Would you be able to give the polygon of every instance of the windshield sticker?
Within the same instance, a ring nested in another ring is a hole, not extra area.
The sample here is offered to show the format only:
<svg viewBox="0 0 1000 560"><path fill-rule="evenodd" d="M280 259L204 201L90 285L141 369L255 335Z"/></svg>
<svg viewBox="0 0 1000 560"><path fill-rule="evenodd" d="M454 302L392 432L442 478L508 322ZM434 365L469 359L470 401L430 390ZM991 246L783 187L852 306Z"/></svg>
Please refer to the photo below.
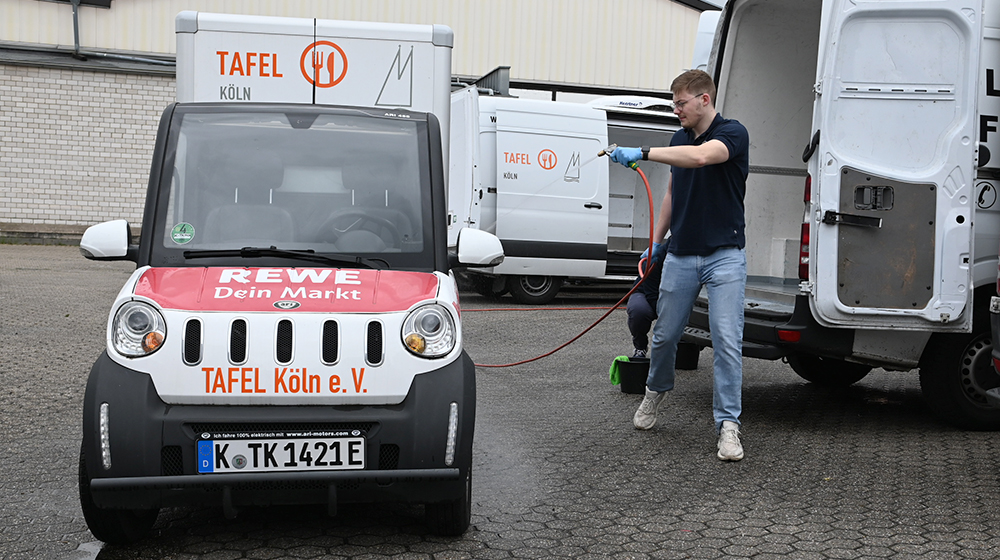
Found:
<svg viewBox="0 0 1000 560"><path fill-rule="evenodd" d="M177 244L183 245L189 243L194 238L195 230L191 224L182 221L173 227L170 234L172 240Z"/></svg>

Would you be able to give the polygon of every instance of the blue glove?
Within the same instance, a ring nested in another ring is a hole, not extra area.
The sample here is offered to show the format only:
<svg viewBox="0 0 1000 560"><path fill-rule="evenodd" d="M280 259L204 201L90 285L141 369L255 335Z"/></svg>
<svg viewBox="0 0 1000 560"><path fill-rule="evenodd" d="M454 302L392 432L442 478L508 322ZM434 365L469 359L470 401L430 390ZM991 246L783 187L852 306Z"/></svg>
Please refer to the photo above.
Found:
<svg viewBox="0 0 1000 560"><path fill-rule="evenodd" d="M653 256L654 262L656 261L658 256L662 259L665 249L665 245L661 243L653 242ZM650 248L645 249L640 256L640 260L648 257L650 253ZM662 247L664 251L660 251Z"/></svg>
<svg viewBox="0 0 1000 560"><path fill-rule="evenodd" d="M609 156L612 161L619 163L630 168L633 163L642 159L642 153L640 148L624 148L618 147Z"/></svg>
<svg viewBox="0 0 1000 560"><path fill-rule="evenodd" d="M668 243L654 243L652 254L652 259L654 263L658 263L663 262L667 251Z"/></svg>

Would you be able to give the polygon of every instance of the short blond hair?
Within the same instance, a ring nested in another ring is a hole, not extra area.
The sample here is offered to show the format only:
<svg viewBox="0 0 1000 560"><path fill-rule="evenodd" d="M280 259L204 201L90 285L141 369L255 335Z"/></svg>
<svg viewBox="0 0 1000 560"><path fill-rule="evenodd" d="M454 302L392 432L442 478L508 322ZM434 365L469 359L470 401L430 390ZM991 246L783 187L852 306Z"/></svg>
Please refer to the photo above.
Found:
<svg viewBox="0 0 1000 560"><path fill-rule="evenodd" d="M708 93L710 97L710 101L714 106L717 91L716 87L710 75L704 71L695 69L686 71L675 78L670 87L671 91L675 95L682 92L698 95L702 93Z"/></svg>

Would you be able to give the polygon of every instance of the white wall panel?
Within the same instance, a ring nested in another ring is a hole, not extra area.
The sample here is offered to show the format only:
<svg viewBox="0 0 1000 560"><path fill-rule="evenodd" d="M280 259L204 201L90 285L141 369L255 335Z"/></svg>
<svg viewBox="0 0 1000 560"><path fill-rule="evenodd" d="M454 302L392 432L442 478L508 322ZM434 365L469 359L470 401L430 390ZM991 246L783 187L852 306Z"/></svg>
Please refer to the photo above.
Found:
<svg viewBox="0 0 1000 560"><path fill-rule="evenodd" d="M448 25L455 31L453 73L478 77L501 65L510 65L512 78L520 79L648 89L666 89L675 75L690 66L700 12L669 0L426 0L113 0L111 9L80 7L80 37L83 50L165 54L175 53L174 16L181 10L409 23L436 23ZM68 4L31 0L0 0L0 42L36 44L68 48L73 46L72 7Z"/></svg>

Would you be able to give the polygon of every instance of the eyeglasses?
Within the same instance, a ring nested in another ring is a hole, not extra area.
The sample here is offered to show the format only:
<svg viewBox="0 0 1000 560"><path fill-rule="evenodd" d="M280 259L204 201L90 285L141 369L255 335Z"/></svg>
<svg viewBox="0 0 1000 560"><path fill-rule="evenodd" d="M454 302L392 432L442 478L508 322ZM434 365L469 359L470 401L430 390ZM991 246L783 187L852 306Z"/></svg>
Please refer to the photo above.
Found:
<svg viewBox="0 0 1000 560"><path fill-rule="evenodd" d="M686 104L695 99L699 98L706 93L702 93L693 96L683 101L674 101L673 105L675 110L683 109Z"/></svg>

